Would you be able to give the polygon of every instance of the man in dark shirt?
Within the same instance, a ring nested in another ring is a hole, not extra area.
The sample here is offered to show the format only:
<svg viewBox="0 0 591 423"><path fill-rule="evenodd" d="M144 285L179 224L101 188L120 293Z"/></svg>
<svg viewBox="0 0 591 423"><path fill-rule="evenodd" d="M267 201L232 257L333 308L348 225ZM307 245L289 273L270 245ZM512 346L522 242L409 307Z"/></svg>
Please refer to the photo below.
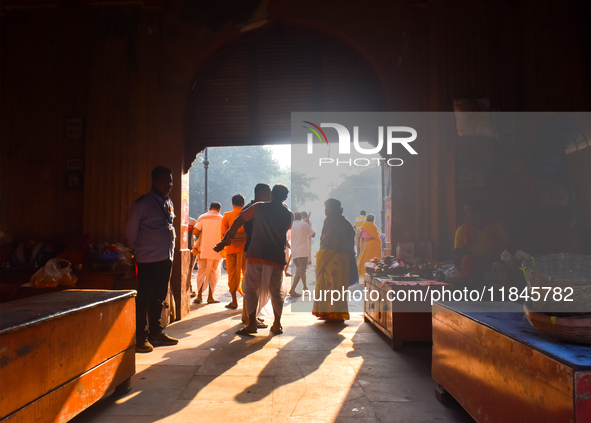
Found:
<svg viewBox="0 0 591 423"><path fill-rule="evenodd" d="M241 335L249 335L257 332L256 315L261 293L268 292L273 306L274 316L274 322L270 330L275 334L282 334L281 318L283 306L282 284L285 262L286 235L293 220L293 215L284 203L289 191L285 185L278 184L273 187L270 202L258 202L243 210L226 234L224 238L214 249L220 251L229 244L240 226L252 220L252 236L246 252L246 268L243 280L243 286L249 319L248 325L236 332Z"/></svg>
<svg viewBox="0 0 591 423"><path fill-rule="evenodd" d="M258 183L254 189L254 199L241 210L243 211L247 209L257 202L267 202L271 200L271 189L269 185L264 183ZM245 222L244 227L243 225L246 235L246 240L244 248L244 254L246 254L252 238L253 220ZM246 298L243 299L242 320L244 324L248 325L249 321L248 308L246 304ZM264 323L263 318L257 318L257 328L266 328L269 326ZM265 305L260 300L256 312L257 316L260 311Z"/></svg>
<svg viewBox="0 0 591 423"><path fill-rule="evenodd" d="M135 251L135 259L137 268L138 290L136 301L136 351L143 353L153 351L153 346L170 345L176 345L179 340L170 337L163 332L161 321L162 307L167 295L174 254L175 238L175 231L173 225L174 216L173 204L168 196L173 186L172 170L162 166L158 166L152 170L152 187L150 191L135 201L131 207L129 217L126 226L126 233L129 244ZM146 323L149 329L149 337L146 332Z"/></svg>
<svg viewBox="0 0 591 423"><path fill-rule="evenodd" d="M264 183L260 183L255 186L254 191L255 198L248 204L244 207L242 211L246 210L254 204L258 202L267 202L271 200L271 189L269 185ZM252 238L253 221L248 221L244 223L244 227L246 234L246 240L244 248L246 254Z"/></svg>

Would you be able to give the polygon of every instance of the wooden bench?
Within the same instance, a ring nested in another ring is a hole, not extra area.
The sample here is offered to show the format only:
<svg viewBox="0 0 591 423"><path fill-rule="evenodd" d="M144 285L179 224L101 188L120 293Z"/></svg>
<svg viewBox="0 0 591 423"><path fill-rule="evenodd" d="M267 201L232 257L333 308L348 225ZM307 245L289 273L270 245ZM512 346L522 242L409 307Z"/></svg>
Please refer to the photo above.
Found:
<svg viewBox="0 0 591 423"><path fill-rule="evenodd" d="M61 422L69 420L104 396L117 388L123 390L128 389L130 378L135 372L135 291L79 290L65 290L36 296L1 304L0 311L0 417L2 422Z"/></svg>

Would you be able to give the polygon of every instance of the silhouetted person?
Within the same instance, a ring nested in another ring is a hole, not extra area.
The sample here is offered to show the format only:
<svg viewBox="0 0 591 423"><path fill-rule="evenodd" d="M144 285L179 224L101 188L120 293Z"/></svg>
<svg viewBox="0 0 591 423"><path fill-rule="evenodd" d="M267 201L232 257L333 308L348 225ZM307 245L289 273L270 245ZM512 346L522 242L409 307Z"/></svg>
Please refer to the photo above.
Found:
<svg viewBox="0 0 591 423"><path fill-rule="evenodd" d="M239 227L248 221L253 220L252 237L246 253L246 268L243 283L243 288L248 309L249 321L248 325L236 332L241 335L249 335L257 332L256 316L259 302L266 290L270 296L273 307L274 317L274 322L270 330L274 334L282 334L281 318L283 306L282 281L285 264L286 234L292 223L293 215L283 202L287 199L288 189L285 185L278 184L273 187L270 203L259 202L242 211L222 241L215 247L215 251L221 251L225 246L229 245Z"/></svg>
<svg viewBox="0 0 591 423"><path fill-rule="evenodd" d="M194 303L201 303L203 300L203 292L208 285L208 294L207 303L209 304L221 302L213 297L215 289L220 278L220 267L222 256L212 249L219 241L221 234L222 222L223 216L220 214L221 206L220 202L211 202L209 211L199 216L193 232L197 237L197 248L194 248L194 252L198 253L198 264L197 283L198 291Z"/></svg>
<svg viewBox="0 0 591 423"><path fill-rule="evenodd" d="M175 237L175 231L173 225L174 216L173 204L168 196L173 186L172 170L162 166L158 166L152 170L152 187L150 191L135 201L131 207L126 229L126 233L129 244L135 251L135 259L137 271L138 287L136 301L136 351L143 353L153 351L153 346L174 345L178 344L178 339L172 338L165 334L161 323L162 307L167 295L174 255ZM145 329L148 324L148 333Z"/></svg>
<svg viewBox="0 0 591 423"><path fill-rule="evenodd" d="M316 235L309 224L302 220L302 214L297 211L294 215L294 220L291 231L291 241L292 257L296 266L296 270L293 279L291 288L289 294L292 296L298 296L300 295L295 291L299 280L302 280L303 286L303 290L307 290L306 279L306 270L311 253L309 240Z"/></svg>
<svg viewBox="0 0 591 423"><path fill-rule="evenodd" d="M484 205L479 200L473 200L466 203L464 207L464 217L465 223L458 228L455 235L455 251L456 265L461 266L463 276L467 279L473 279L481 277L486 270L492 269L492 264L499 259L503 250L509 246L510 240L503 225L497 222L491 220L486 217Z"/></svg>
<svg viewBox="0 0 591 423"><path fill-rule="evenodd" d="M232 299L230 303L225 306L228 308L235 309L238 307L237 298L237 291L240 285L241 279L245 269L245 262L244 249L246 238L246 233L243 227L239 228L235 237L230 245L226 249L226 268L228 276L228 286ZM221 232L221 236L225 235L244 207L245 202L244 198L241 194L237 194L232 197L232 202L233 210L225 213L222 220Z"/></svg>

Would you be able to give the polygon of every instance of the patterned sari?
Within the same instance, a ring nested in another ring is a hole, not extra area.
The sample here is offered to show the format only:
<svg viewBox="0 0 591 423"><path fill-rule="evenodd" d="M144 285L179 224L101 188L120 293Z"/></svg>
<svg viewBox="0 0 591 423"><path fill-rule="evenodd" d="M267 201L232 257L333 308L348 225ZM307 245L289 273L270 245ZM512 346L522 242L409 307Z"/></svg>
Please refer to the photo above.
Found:
<svg viewBox="0 0 591 423"><path fill-rule="evenodd" d="M357 265L360 279L365 273L365 263L376 257L381 260L382 258L382 247L379 230L373 222L364 222L359 231L365 231L370 237L366 238L362 238L361 245L361 250L357 261Z"/></svg>
<svg viewBox="0 0 591 423"><path fill-rule="evenodd" d="M347 291L349 286L349 254L345 252L339 252L335 250L324 250L320 249L317 254L315 299L312 314L323 320L335 320L340 321L349 319L347 298L342 293ZM338 291L340 299L334 301L330 291Z"/></svg>

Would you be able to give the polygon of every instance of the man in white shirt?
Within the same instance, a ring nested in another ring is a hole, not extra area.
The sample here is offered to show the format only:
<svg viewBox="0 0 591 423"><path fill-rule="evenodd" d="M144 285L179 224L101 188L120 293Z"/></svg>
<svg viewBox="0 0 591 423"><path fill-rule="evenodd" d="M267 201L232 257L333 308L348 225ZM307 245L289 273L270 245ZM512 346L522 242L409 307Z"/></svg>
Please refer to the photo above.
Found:
<svg viewBox="0 0 591 423"><path fill-rule="evenodd" d="M194 301L196 303L203 303L202 295L207 281L209 288L207 303L219 303L219 300L214 299L213 294L220 278L220 266L222 255L212 249L221 240L222 215L220 214L221 204L217 202L212 202L208 212L199 216L193 232L198 238L197 240L198 248L194 248L194 252L198 250L198 265L197 282L198 294Z"/></svg>
<svg viewBox="0 0 591 423"><path fill-rule="evenodd" d="M293 279L292 285L289 294L293 297L302 295L295 290L300 278L302 281L304 290L308 290L306 283L306 270L309 258L311 254L309 238L316 235L308 223L302 221L302 214L299 212L294 212L294 220L291 231L291 244L292 256L296 269Z"/></svg>

